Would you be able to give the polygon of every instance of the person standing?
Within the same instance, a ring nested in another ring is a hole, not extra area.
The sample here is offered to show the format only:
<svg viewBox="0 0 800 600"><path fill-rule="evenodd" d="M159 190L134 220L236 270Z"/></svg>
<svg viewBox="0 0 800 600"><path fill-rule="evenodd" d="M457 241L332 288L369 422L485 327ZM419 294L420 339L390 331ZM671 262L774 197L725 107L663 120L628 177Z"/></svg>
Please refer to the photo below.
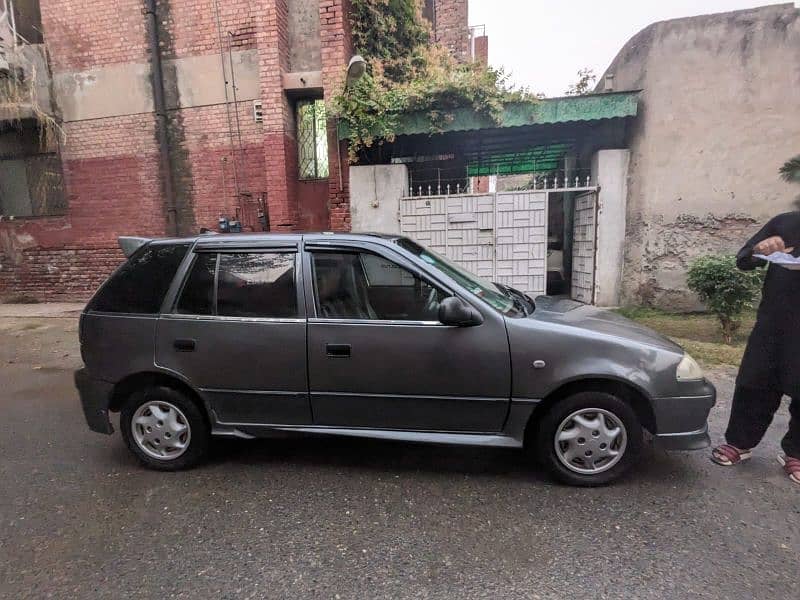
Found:
<svg viewBox="0 0 800 600"><path fill-rule="evenodd" d="M800 270L791 270L769 263L755 325L749 338L737 378L728 426L725 435L726 443L713 449L711 459L721 466L734 466L750 458L754 447L762 440L785 394L791 398L789 428L781 443L783 453L777 457L791 481L800 485L800 311L794 301L800 297ZM775 216L744 245L737 255L737 266L744 271L766 266L767 261L757 258L754 254L768 256L776 252L800 254L800 210Z"/></svg>

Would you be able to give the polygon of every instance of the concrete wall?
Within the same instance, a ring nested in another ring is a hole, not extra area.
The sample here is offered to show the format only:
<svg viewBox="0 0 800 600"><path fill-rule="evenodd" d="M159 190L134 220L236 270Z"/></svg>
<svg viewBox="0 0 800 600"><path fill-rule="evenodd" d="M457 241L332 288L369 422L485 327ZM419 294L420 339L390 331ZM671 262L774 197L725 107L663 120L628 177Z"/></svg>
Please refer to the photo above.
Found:
<svg viewBox="0 0 800 600"><path fill-rule="evenodd" d="M153 111L153 100L150 79L150 65L145 61L101 66L97 68L78 71L69 71L55 74L53 80L54 93L64 121L69 122ZM168 108L190 108L221 104L225 102L226 86L230 101L233 96L232 84L224 85L232 58L237 90L237 101L253 100L259 98L258 51L253 49L233 52L224 56L227 74L223 75L220 54L216 53L182 57L165 61L165 70L174 74L171 89L166 90Z"/></svg>
<svg viewBox="0 0 800 600"><path fill-rule="evenodd" d="M307 71L317 71L322 68L320 34L319 0L287 0L288 14L289 62L289 67L292 72Z"/></svg>
<svg viewBox="0 0 800 600"><path fill-rule="evenodd" d="M350 201L352 230L358 232L400 233L400 199L408 194L408 171L406 165L378 165L374 166L350 166Z"/></svg>
<svg viewBox="0 0 800 600"><path fill-rule="evenodd" d="M800 135L800 11L791 3L741 11L660 22L645 28L625 45L606 72L614 74L614 90L643 89L641 108L630 143L631 152L623 294L624 303L650 303L671 308L696 308L696 299L687 292L685 272L693 257L712 252L733 252L771 216L790 209L799 189L779 181L777 170L784 161L797 154Z"/></svg>
<svg viewBox="0 0 800 600"><path fill-rule="evenodd" d="M607 307L618 306L621 298L626 225L626 211L628 188L628 172L630 151L626 150L601 150L594 155L592 161L592 172L600 188L598 195L595 272L595 305Z"/></svg>

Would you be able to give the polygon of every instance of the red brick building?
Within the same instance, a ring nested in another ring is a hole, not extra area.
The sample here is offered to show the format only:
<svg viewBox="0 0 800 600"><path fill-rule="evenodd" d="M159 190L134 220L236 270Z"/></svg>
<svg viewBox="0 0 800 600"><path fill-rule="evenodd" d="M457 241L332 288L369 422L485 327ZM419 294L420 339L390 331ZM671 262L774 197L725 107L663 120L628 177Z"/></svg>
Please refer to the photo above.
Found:
<svg viewBox="0 0 800 600"><path fill-rule="evenodd" d="M324 114L324 101L338 90L353 52L347 22L347 0L17 0L18 45L6 49L12 61L4 77L18 76L29 95L19 115L0 115L0 298L23 295L45 300L85 298L122 259L115 238L124 234L155 236L194 234L202 227L217 229L220 216L241 223L243 230L350 229L346 149L336 139L334 122ZM435 39L460 56L470 56L470 39L467 24L467 0L427 0L426 12L433 21ZM63 133L43 140L32 118L36 107L55 116Z"/></svg>

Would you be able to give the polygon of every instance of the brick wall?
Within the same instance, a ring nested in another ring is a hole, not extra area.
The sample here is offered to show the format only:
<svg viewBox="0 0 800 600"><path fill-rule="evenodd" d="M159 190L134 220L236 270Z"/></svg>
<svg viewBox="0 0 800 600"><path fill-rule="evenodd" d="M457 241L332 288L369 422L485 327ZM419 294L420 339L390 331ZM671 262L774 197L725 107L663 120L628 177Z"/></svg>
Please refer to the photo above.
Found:
<svg viewBox="0 0 800 600"><path fill-rule="evenodd" d="M462 60L467 60L469 56L468 0L438 0L435 4L435 28L434 35L435 41L447 47L453 55Z"/></svg>
<svg viewBox="0 0 800 600"><path fill-rule="evenodd" d="M142 0L93 0L40 0L42 23L49 52L52 71L57 72L146 60L147 44Z"/></svg>
<svg viewBox="0 0 800 600"><path fill-rule="evenodd" d="M289 69L288 17L286 0L266 0L258 14L259 77L261 86L264 112L263 137L267 199L271 227L276 230L292 230L297 222L296 181L296 143L294 137L294 123L292 107L282 88L281 71Z"/></svg>
<svg viewBox="0 0 800 600"><path fill-rule="evenodd" d="M485 35L481 36L474 37L473 48L473 59L481 64L488 65L489 61L489 40L488 36Z"/></svg>
<svg viewBox="0 0 800 600"><path fill-rule="evenodd" d="M228 112L224 104L180 109L181 139L176 141L177 149L186 165L176 164L176 186L182 186L180 192L190 200L193 217L193 232L202 227L216 228L220 215L231 217L242 210L242 199L261 193L267 189L265 171L265 156L263 126L253 120L251 102L243 101L229 107L231 123L234 133L232 145L228 121ZM236 121L238 112L238 130Z"/></svg>
<svg viewBox="0 0 800 600"><path fill-rule="evenodd" d="M170 43L164 54L168 58L202 55L219 52L219 38L221 32L223 49L227 52L229 40L228 31L234 35L230 38L231 47L235 49L244 49L255 48L257 44L257 12L261 3L248 0L160 0L159 7ZM219 30L217 22L217 11L219 15Z"/></svg>
<svg viewBox="0 0 800 600"><path fill-rule="evenodd" d="M18 295L31 296L43 301L86 301L113 270L117 268L125 259L119 247L97 248L86 248L82 246L66 246L57 249L35 248L25 249L14 257L0 252L0 290L5 291L4 298Z"/></svg>
<svg viewBox="0 0 800 600"><path fill-rule="evenodd" d="M306 204L325 215L299 214L294 108L282 89L281 72L290 70L287 0L158 0L158 17L163 57L180 59L220 52L220 29L226 59L229 39L233 49L257 49L260 94L264 115L263 123L254 123L251 100L230 104L230 127L225 104L186 107L168 112L174 184L183 231L192 233L200 227L216 227L220 213L233 217L238 210L245 225L258 229L258 198L266 197L272 230L288 230L324 223L342 231L350 228L346 150L337 153L334 122L328 123L330 180L303 186L325 201ZM66 136L61 149L68 207L66 216L0 221L0 297L30 293L44 300L86 298L122 259L115 239L121 235L166 236L166 212L154 113L143 112L64 123ZM143 0L41 0L42 21L53 73L78 76L76 80L91 83L91 70L110 66L150 64ZM350 36L346 29L347 0L319 0L320 40L325 98L339 88L351 51ZM166 80L168 95L171 99L179 82ZM240 144L235 117L239 114ZM175 77L175 72L167 70L164 77Z"/></svg>
<svg viewBox="0 0 800 600"><path fill-rule="evenodd" d="M346 73L346 65L353 53L351 37L346 17L349 7L346 0L320 0L320 25L323 84L327 100L334 91L340 89ZM329 210L330 228L335 231L349 231L351 227L349 193L349 167L346 143L339 144L335 119L329 119L328 127L329 181Z"/></svg>

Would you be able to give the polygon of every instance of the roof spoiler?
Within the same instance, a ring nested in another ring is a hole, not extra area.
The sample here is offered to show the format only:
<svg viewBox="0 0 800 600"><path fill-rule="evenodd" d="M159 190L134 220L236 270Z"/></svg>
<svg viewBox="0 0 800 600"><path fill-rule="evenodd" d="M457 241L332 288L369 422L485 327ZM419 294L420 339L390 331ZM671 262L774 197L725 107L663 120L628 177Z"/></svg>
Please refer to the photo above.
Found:
<svg viewBox="0 0 800 600"><path fill-rule="evenodd" d="M126 258L130 258L137 250L152 240L151 238L128 236L122 236L118 238L119 245Z"/></svg>

